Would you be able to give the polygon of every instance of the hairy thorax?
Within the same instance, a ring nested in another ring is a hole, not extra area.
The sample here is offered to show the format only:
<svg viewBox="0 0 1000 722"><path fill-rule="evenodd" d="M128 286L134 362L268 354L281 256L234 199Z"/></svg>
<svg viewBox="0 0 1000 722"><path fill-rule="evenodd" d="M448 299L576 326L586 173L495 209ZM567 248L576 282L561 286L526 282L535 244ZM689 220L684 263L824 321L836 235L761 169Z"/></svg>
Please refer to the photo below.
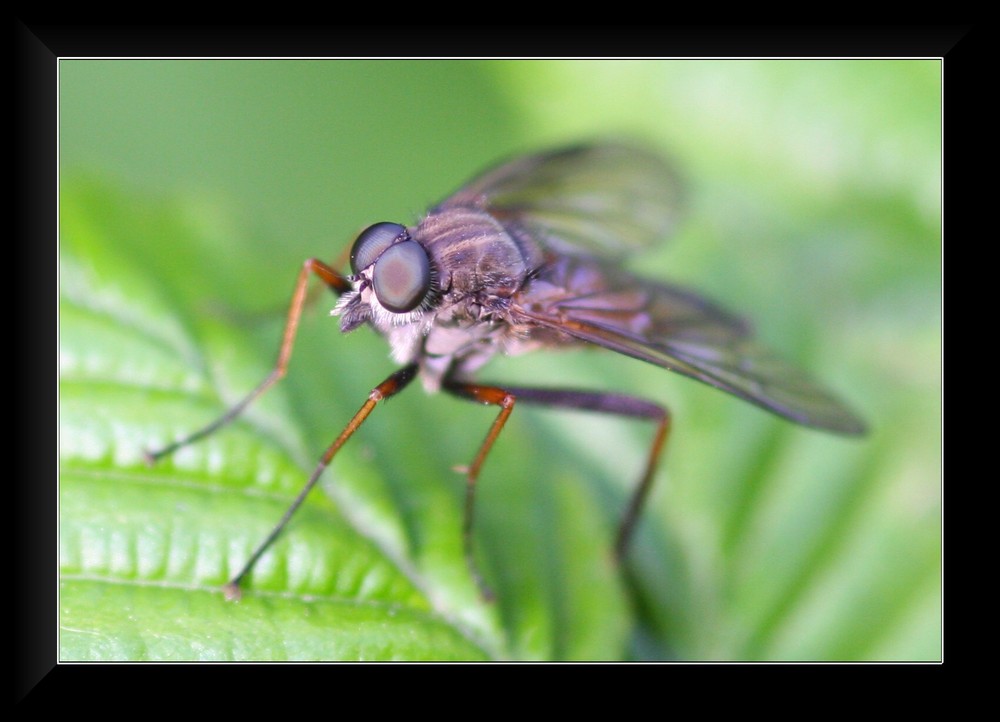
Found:
<svg viewBox="0 0 1000 722"><path fill-rule="evenodd" d="M467 377L497 353L517 354L529 350L525 333L512 319L510 312L512 300L542 263L542 254L535 244L516 238L490 214L467 208L455 208L431 213L412 232L414 238L426 248L435 272L437 298L433 308L411 323L379 329L390 341L395 361L402 363L420 360L424 386L435 391L445 376Z"/></svg>

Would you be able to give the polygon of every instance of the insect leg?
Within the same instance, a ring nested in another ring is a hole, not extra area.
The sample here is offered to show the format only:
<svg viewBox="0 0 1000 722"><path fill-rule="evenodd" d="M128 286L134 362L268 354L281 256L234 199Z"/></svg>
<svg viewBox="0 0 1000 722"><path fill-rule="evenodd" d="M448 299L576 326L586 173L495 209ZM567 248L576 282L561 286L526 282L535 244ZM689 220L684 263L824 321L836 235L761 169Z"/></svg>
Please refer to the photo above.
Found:
<svg viewBox="0 0 1000 722"><path fill-rule="evenodd" d="M525 403L561 409L593 411L634 418L647 419L658 424L648 455L644 472L628 503L619 525L614 548L616 558L619 562L625 555L636 523L642 507L652 485L660 456L669 434L671 419L669 411L664 407L647 400L621 394L572 390L509 387L505 387L506 393Z"/></svg>
<svg viewBox="0 0 1000 722"><path fill-rule="evenodd" d="M619 526L614 547L616 558L620 561L626 553L639 513L652 485L659 459L669 433L671 417L666 408L644 399L615 393L523 388L510 388L510 392L524 402L557 408L592 411L628 417L646 419L657 422L657 428L648 455L645 469L637 487L631 496Z"/></svg>
<svg viewBox="0 0 1000 722"><path fill-rule="evenodd" d="M339 435L324 452L307 482L271 532L257 548L241 570L224 588L227 598L237 600L240 596L240 582L251 570L260 557L278 536L314 486L337 452L367 418L377 403L398 393L408 385L416 375L419 366L412 364L396 371L370 392L368 398Z"/></svg>
<svg viewBox="0 0 1000 722"><path fill-rule="evenodd" d="M480 591L481 596L486 600L493 600L494 594L485 582L474 560L472 537L475 489L480 470L490 450L512 411L515 401L515 395L500 387L486 386L446 379L443 383L443 388L450 393L484 404L500 406L500 410L478 451L472 463L466 470L466 492L463 516L463 549L467 565Z"/></svg>
<svg viewBox="0 0 1000 722"><path fill-rule="evenodd" d="M276 364L273 369L263 381L244 398L213 422L183 438L157 450L145 450L144 455L147 463L151 464L183 447L193 443L209 435L237 418L252 401L262 394L285 375L306 295L306 291L310 274L316 275L333 291L339 294L351 289L350 282L330 266L317 259L312 258L305 261L297 279Z"/></svg>

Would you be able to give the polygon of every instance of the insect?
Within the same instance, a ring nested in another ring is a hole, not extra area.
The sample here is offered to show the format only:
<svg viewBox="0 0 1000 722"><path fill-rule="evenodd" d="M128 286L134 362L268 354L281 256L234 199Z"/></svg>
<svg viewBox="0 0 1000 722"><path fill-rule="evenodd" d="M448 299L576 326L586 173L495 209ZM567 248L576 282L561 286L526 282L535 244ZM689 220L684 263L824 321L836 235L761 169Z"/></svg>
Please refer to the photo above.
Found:
<svg viewBox="0 0 1000 722"><path fill-rule="evenodd" d="M598 346L689 376L728 392L798 424L847 435L864 434L864 424L833 395L756 343L746 321L693 292L626 273L619 264L623 255L665 240L677 218L679 183L671 167L655 154L621 142L578 145L518 158L486 172L431 209L414 227L381 221L359 234L350 251L351 274L345 275L318 259L307 259L298 275L276 364L268 376L241 401L209 425L146 456L150 463L202 438L230 422L286 373L310 277L315 276L340 298L331 314L339 316L342 333L368 325L386 339L400 368L379 384L324 453L296 500L226 588L227 597L238 598L242 581L287 523L336 454L381 401L402 391L419 375L425 388L497 407L497 415L466 471L462 546L468 567L485 599L492 594L474 562L472 536L476 485L486 459L517 403L646 419L656 426L644 471L622 515L615 542L616 557L624 555L669 433L672 418L665 407L642 398L604 391L516 387L477 382L475 373L497 353L514 354L559 347Z"/></svg>

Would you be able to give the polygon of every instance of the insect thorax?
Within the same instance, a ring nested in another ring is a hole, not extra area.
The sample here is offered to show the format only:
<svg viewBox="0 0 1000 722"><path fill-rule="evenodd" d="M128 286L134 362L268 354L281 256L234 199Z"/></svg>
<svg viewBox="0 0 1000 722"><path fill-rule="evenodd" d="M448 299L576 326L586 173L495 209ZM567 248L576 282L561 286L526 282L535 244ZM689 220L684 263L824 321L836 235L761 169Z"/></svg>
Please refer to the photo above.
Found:
<svg viewBox="0 0 1000 722"><path fill-rule="evenodd" d="M470 297L486 300L490 298L508 298L520 289L529 273L542 262L542 253L535 243L513 237L498 220L488 213L472 208L451 208L432 212L414 229L413 235L427 250L438 272L440 289L457 300Z"/></svg>

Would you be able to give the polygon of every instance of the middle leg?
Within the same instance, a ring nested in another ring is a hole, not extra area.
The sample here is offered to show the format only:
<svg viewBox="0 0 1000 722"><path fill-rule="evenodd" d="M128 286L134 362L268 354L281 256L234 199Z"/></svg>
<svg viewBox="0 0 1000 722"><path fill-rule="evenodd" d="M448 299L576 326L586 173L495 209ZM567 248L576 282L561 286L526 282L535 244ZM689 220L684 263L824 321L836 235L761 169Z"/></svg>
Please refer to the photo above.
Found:
<svg viewBox="0 0 1000 722"><path fill-rule="evenodd" d="M546 407L597 412L654 421L657 425L643 474L630 498L618 528L614 547L616 560L621 561L627 551L637 520L651 487L662 451L669 435L671 416L666 408L648 400L622 394L574 390L482 385L449 379L444 382L443 388L450 393L481 403L500 406L500 410L474 460L466 472L467 483L463 522L463 547L466 560L472 574L485 598L491 598L491 593L482 578L474 561L472 538L475 489L482 464L511 413L515 400Z"/></svg>

